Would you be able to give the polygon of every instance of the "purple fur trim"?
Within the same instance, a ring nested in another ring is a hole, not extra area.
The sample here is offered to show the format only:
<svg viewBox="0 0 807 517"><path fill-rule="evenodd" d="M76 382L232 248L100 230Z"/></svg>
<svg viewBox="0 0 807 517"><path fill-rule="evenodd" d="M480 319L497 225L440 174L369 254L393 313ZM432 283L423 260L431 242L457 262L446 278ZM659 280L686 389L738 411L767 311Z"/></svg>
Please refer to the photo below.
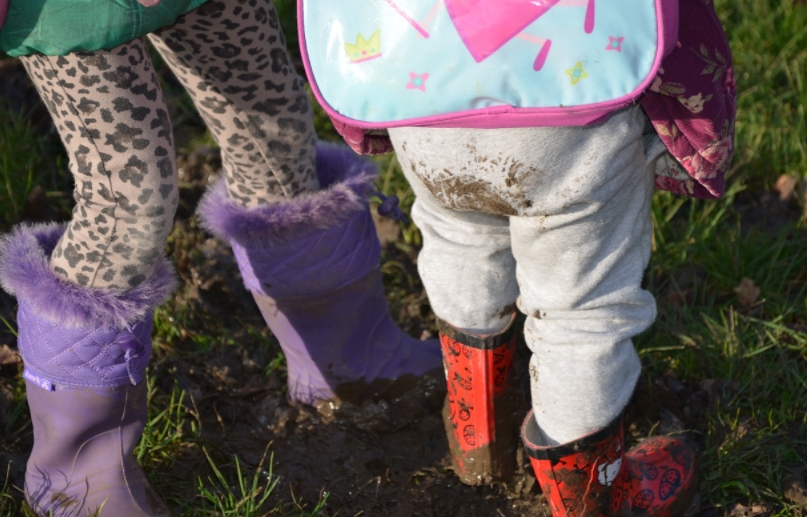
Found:
<svg viewBox="0 0 807 517"><path fill-rule="evenodd" d="M249 247L264 247L318 230L322 230L341 224L358 211L367 207L368 192L377 176L376 165L358 156L347 147L321 143L317 147L316 171L319 178L322 190L301 195L276 204L249 209L233 202L228 195L224 178L210 188L200 202L197 211L203 226L220 239Z"/></svg>
<svg viewBox="0 0 807 517"><path fill-rule="evenodd" d="M151 278L129 290L105 289L84 287L68 281L59 276L50 268L49 258L59 239L66 229L65 225L52 223L33 225L24 224L16 227L12 233L0 238L0 283L5 290L27 304L43 318L70 328L96 328L121 329L143 318L148 312L168 299L175 288L176 280L169 262L164 258L160 259Z"/></svg>

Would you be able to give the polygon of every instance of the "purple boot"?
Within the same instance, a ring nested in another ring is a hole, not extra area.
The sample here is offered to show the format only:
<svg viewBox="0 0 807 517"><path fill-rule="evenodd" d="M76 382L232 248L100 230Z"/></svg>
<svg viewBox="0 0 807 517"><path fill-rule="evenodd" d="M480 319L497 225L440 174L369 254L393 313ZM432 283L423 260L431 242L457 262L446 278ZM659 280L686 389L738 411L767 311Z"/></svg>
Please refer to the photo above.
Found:
<svg viewBox="0 0 807 517"><path fill-rule="evenodd" d="M292 401L313 404L319 401L349 398L374 381L397 379L407 375L418 376L442 366L439 344L435 341L419 341L408 336L399 329L390 316L383 289L380 267L380 247L367 202L377 172L374 165L358 157L348 148L320 144L317 149L317 170L322 190L270 206L248 209L231 202L223 182L214 186L200 203L199 214L205 226L214 234L232 245L245 284L252 293L268 325L279 341L287 360L289 393Z"/></svg>
<svg viewBox="0 0 807 517"><path fill-rule="evenodd" d="M49 267L48 258L64 230L62 225L19 226L0 242L0 280L4 289L18 298L18 345L25 364L24 376L34 431L34 446L27 465L25 491L27 502L38 514L56 517L96 515L102 517L161 517L170 515L167 508L151 487L132 454L142 434L147 416L145 371L151 352L152 309L168 298L174 287L173 274L167 262L162 260L151 278L133 290L121 291L87 288L62 280Z"/></svg>

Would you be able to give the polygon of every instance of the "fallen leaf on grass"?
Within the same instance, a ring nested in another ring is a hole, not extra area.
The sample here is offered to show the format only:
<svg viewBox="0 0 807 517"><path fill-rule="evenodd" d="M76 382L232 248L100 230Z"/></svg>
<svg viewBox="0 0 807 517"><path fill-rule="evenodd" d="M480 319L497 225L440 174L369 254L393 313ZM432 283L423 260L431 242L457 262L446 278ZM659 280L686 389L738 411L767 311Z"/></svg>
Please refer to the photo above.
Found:
<svg viewBox="0 0 807 517"><path fill-rule="evenodd" d="M774 189L779 195L781 201L786 202L790 200L798 183L798 178L787 174L782 174L777 180Z"/></svg>
<svg viewBox="0 0 807 517"><path fill-rule="evenodd" d="M21 358L18 352L15 351L6 345L4 344L0 346L0 366L11 364L17 364L21 362Z"/></svg>
<svg viewBox="0 0 807 517"><path fill-rule="evenodd" d="M803 469L798 469L795 473L786 479L783 483L783 494L786 500L802 508L807 508L807 481L805 478Z"/></svg>
<svg viewBox="0 0 807 517"><path fill-rule="evenodd" d="M765 517L773 512L773 508L771 504L767 503L760 503L754 504L749 507L738 503L729 507L731 517Z"/></svg>
<svg viewBox="0 0 807 517"><path fill-rule="evenodd" d="M759 297L761 293L761 289L755 285L753 281L747 277L743 277L739 285L732 290L738 295L740 305L744 308L753 305Z"/></svg>

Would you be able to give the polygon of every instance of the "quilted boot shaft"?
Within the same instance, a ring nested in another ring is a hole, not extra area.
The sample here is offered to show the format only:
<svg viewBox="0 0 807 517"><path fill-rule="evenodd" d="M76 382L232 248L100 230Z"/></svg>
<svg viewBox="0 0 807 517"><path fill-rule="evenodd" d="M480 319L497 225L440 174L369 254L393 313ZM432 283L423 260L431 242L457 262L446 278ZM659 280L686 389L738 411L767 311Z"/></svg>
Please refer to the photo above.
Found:
<svg viewBox="0 0 807 517"><path fill-rule="evenodd" d="M443 418L452 455L452 467L463 483L471 485L488 484L495 480L508 480L514 472L518 424L522 411L523 401L517 388L514 371L514 359L517 337L514 314L507 328L500 333L491 335L478 335L465 333L440 320L438 322L447 386L447 395L443 411Z"/></svg>
<svg viewBox="0 0 807 517"><path fill-rule="evenodd" d="M537 480L551 508L553 517L692 517L699 510L699 498L697 493L694 454L685 443L673 437L651 437L626 453L622 417L605 428L568 444L556 446L542 446L540 430L531 410L522 427L522 437Z"/></svg>
<svg viewBox="0 0 807 517"><path fill-rule="evenodd" d="M48 259L65 226L52 225L22 226L0 240L0 279L4 289L18 297L18 345L25 364L24 375L34 431L34 446L27 466L25 485L26 499L37 514L57 517L97 515L103 517L160 517L169 515L167 509L151 488L134 458L134 449L141 437L147 417L145 371L150 356L153 308L169 297L174 285L174 275L165 259L158 262L154 275L138 286L127 291L84 287L64 280L50 269Z"/></svg>
<svg viewBox="0 0 807 517"><path fill-rule="evenodd" d="M19 329L18 346L25 365L24 378L46 390L53 391L58 386L109 388L141 383L152 352L151 334L153 319L150 314L121 331L101 327L95 328L72 328L40 317L28 303L20 302L17 319Z"/></svg>
<svg viewBox="0 0 807 517"><path fill-rule="evenodd" d="M199 214L204 225L217 236L231 244L245 285L252 293L268 325L280 343L287 360L290 400L313 405L319 401L349 398L379 389L380 381L393 380L408 375L417 376L441 367L440 350L436 342L421 342L403 333L392 320L385 297L380 269L380 246L367 201L377 170L372 163L358 157L347 148L321 144L317 146L317 172L322 190L302 195L278 204L249 209L230 201L222 182L213 187L200 203Z"/></svg>

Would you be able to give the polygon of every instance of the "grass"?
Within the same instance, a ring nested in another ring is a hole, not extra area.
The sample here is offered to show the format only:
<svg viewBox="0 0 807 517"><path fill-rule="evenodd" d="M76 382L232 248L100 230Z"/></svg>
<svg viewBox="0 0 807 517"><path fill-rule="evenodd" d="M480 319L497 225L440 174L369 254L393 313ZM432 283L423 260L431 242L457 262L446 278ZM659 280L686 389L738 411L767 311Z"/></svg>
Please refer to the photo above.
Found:
<svg viewBox="0 0 807 517"><path fill-rule="evenodd" d="M805 509L784 498L784 484L793 472L807 465L807 227L798 214L807 204L807 21L807 6L803 0L717 0L718 11L731 41L738 87L737 150L726 195L718 201L694 201L658 192L653 201L654 247L646 284L659 300L659 317L652 330L636 339L648 382L672 375L688 388L689 430L698 442L703 505L716 515L727 514L734 504L765 504L771 517L804 515ZM280 484L272 466L271 445L260 462L249 467L241 458L210 447L192 397L178 386L149 385L150 413L146 434L136 454L151 476L177 465L189 450L205 457L204 473L195 477L194 498L173 501L184 515L293 516L319 515L328 498L306 506ZM0 228L5 230L24 216L27 198L38 184L49 196L64 198L64 160L25 116L0 111L0 202ZM187 354L233 345L234 339L210 319L203 319L177 297L156 312L156 354L161 357L176 355L181 344ZM382 171L380 191L398 196L406 213L415 199L392 154L377 159ZM30 430L21 386L17 385L12 419L4 423L0 450L14 448ZM275 342L260 329L251 329L246 338L259 349L267 376L284 370ZM392 298L405 299L412 284L411 273L389 260L383 267ZM0 482L0 516L20 515L19 499L12 486ZM780 202L773 187L783 174L798 180L791 200ZM276 4L284 29L290 34L294 27L294 1L280 0ZM421 234L411 223L403 228L401 248L419 247ZM316 125L323 138L338 139L322 111L317 109ZM696 399L704 383L719 383L723 388L707 400ZM741 297L748 280L760 291L756 297ZM182 100L181 116L194 117ZM161 486L163 493L170 493L171 486ZM210 142L200 133L197 142ZM172 253L181 247L168 244ZM171 239L185 238L179 231ZM202 258L190 255L190 263Z"/></svg>

